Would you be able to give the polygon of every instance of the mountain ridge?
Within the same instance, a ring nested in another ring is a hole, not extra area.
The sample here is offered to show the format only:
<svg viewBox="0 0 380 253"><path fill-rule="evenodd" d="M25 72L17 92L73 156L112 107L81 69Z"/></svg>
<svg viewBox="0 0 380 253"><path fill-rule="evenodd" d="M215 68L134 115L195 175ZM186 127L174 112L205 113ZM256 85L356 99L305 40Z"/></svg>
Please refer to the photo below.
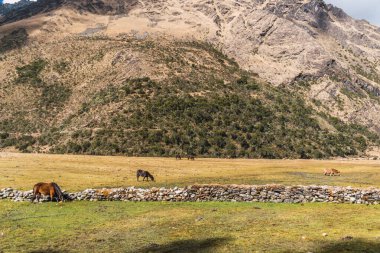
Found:
<svg viewBox="0 0 380 253"><path fill-rule="evenodd" d="M220 60L219 54L225 55L224 62L236 62L240 72L233 83L245 73L253 83L265 83L284 91L283 95L295 94L304 101L306 107L311 108L321 127L333 132L339 131L321 115L330 115L344 124L362 125L378 133L380 129L379 104L380 89L379 78L380 35L378 28L363 21L355 21L340 9L318 0L306 1L285 0L281 1L232 1L228 0L220 1L94 1L90 0L76 1L65 0L52 3L52 9L37 8L32 16L14 13L1 19L0 31L5 59L1 60L0 82L7 93L25 96L29 91L19 84L24 82L29 88L47 95L58 91L62 93L63 105L60 110L53 108L59 116L35 116L53 128L66 128L61 124L80 111L82 106L92 100L94 95L105 89L108 83L114 83L115 87L124 87L122 83L147 77L164 88L163 80L173 86L173 80L179 76L182 82L188 82L198 88L188 94L196 97L211 92L203 89L208 85L197 86L195 69L201 72L202 83L209 79L214 68L208 69L207 65L198 65L196 59L204 63L203 57L195 56L195 52L213 52L211 59ZM6 119L16 119L17 114L24 114L27 110L20 108L12 112L11 105L17 103L17 99L9 99L4 90L0 96L9 100L4 104ZM128 43L145 45L160 48L161 54L155 57L156 65L138 48L130 47ZM192 42L209 48L205 51L197 49L189 55L180 54L178 44ZM39 67L39 63L45 66L31 79L22 80L25 71ZM41 111L41 102L28 100L31 107ZM262 97L268 106L279 106L263 98L266 92L276 92L268 86ZM171 60L188 69L181 74L181 70L170 65ZM154 120L145 122L149 125L163 126L167 123ZM194 70L179 60L179 54L188 63L192 62ZM236 147L241 148L232 137L225 137ZM232 91L242 96L239 86L233 86ZM162 152L167 155L176 148L169 147ZM78 91L79 87L85 88L89 93L82 94ZM371 146L374 139L365 137L368 141L367 146ZM232 81L222 75L226 85ZM320 148L322 142L318 142L312 150ZM66 145L67 138L63 138L60 145ZM298 151L287 156L301 156ZM98 111L89 103L89 110ZM209 90L216 92L215 87L210 86ZM154 97L143 102L149 104ZM324 151L322 156L328 156L329 152ZM105 114L105 121L112 116ZM22 54L23 64L18 61ZM97 122L92 128L100 127ZM214 157L218 153L212 150ZM333 157L339 152L332 152ZM215 85L219 82L209 81Z"/></svg>

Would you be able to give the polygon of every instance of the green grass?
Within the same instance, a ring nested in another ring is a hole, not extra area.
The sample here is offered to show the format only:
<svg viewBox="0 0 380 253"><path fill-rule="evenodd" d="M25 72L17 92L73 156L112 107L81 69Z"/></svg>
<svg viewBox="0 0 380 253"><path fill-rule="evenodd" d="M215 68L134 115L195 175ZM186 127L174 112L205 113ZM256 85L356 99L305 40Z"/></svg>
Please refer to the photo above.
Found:
<svg viewBox="0 0 380 253"><path fill-rule="evenodd" d="M309 252L379 252L380 225L377 221L380 214L380 206L321 204L292 205L286 204L248 203L142 203L120 202L76 202L60 205L53 203L42 204L20 203L0 201L0 252L49 252L53 249L59 252ZM350 235L355 239L348 241L341 239ZM327 233L326 237L321 235Z"/></svg>
<svg viewBox="0 0 380 253"><path fill-rule="evenodd" d="M141 202L73 202L60 205L53 203L35 204L0 201L0 252L55 252L103 252L315 252L379 252L380 222L379 224L380 206L321 204L308 204L302 205L259 203L219 203L213 202L193 203ZM378 161L257 160L237 159L203 159L177 161L173 158L151 158L55 155L0 153L0 188L11 186L19 189L28 190L38 181L55 181L66 190L75 191L91 187L111 187L135 185L141 187L188 185L196 183L224 183L247 184L280 183L288 185L301 184L320 184L367 187L372 186L379 187ZM135 173L137 168L149 169L156 177L156 182L136 182ZM342 177L326 177L321 174L324 167L342 170ZM348 241L341 239L350 235L355 239ZM323 237L322 233L327 233L328 237Z"/></svg>

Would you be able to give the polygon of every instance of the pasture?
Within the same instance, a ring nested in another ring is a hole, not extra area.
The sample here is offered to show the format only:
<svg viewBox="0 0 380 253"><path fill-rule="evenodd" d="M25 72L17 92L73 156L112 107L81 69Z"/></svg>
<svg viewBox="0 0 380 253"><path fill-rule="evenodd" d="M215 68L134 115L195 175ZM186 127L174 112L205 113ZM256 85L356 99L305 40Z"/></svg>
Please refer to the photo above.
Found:
<svg viewBox="0 0 380 253"><path fill-rule="evenodd" d="M380 206L375 206L336 204L308 204L302 205L259 203L218 203L212 202L198 203L106 202L73 202L60 205L53 203L37 204L0 201L0 252L126 252L130 253L161 252L296 252L330 253L347 252L358 252L375 253L380 252L380 225L379 221Z"/></svg>
<svg viewBox="0 0 380 253"><path fill-rule="evenodd" d="M380 161L369 161L361 160L353 161L325 160L257 160L235 159L205 159L199 158L194 161L180 160L173 158L148 158L126 157L57 155L0 153L0 188L11 187L23 190L30 190L35 183L42 181L48 182L55 181L64 189L70 191L76 191L91 188L130 186L150 187L157 186L185 186L193 184L207 184L211 183L228 184L273 184L296 185L308 185L315 184L320 185L366 187L380 187ZM136 182L136 169L142 169L150 171L156 177L156 182ZM333 177L323 176L323 168L334 168L341 171L343 175Z"/></svg>
<svg viewBox="0 0 380 253"><path fill-rule="evenodd" d="M355 252L380 252L380 206L311 203L307 204L238 203L197 202L193 203L127 202L67 202L62 204L52 203L37 204L0 201L0 252L176 252L312 252L316 253ZM326 161L312 160L255 160L197 159L193 161L164 158L108 157L0 153L0 188L11 187L24 190L30 190L35 183L42 181L56 181L65 190L74 191L91 188L127 186L133 185L142 187L165 186L183 186L198 183L241 184L264 184L307 185L312 184L363 187L380 187L380 161L346 161L330 160ZM140 168L148 170L156 177L156 182L136 182L135 171ZM339 169L343 175L334 177L322 176L325 167Z"/></svg>

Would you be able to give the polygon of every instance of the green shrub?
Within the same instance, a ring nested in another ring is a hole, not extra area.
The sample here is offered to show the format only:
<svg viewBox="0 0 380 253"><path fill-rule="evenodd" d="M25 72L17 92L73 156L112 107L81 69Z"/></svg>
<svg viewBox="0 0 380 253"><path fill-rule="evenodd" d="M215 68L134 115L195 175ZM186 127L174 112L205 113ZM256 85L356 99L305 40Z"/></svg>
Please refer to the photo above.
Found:
<svg viewBox="0 0 380 253"><path fill-rule="evenodd" d="M53 84L49 85L43 85L42 90L41 97L39 101L39 106L44 108L46 109L50 109L54 107L59 107L63 105L71 95L71 90L68 88L60 84Z"/></svg>
<svg viewBox="0 0 380 253"><path fill-rule="evenodd" d="M18 76L16 80L16 83L27 84L29 84L35 87L37 87L41 86L42 82L42 80L39 75L48 63L44 60L42 59L38 59L27 65L20 67L16 67L17 74Z"/></svg>

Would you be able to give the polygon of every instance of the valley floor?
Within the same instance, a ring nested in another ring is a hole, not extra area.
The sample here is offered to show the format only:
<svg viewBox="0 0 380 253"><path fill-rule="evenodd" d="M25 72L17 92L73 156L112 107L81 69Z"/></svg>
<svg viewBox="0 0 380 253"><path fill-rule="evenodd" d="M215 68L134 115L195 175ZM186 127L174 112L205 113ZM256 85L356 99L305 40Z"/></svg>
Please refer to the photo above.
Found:
<svg viewBox="0 0 380 253"><path fill-rule="evenodd" d="M194 184L208 184L212 183L227 184L260 184L309 185L313 184L320 185L365 187L380 187L380 161L374 161L360 160L356 161L322 160L258 160L236 159L195 159L195 161L179 160L172 158L153 158L94 156L55 155L8 153L0 153L0 188L10 187L21 190L30 190L35 183L56 181L66 191L78 191L88 188L136 186L141 187L157 187L186 186ZM156 182L136 182L136 169L142 169L150 171L156 177ZM323 168L335 168L342 172L341 176L329 177L323 175Z"/></svg>
<svg viewBox="0 0 380 253"><path fill-rule="evenodd" d="M237 203L198 202L194 203L102 202L75 202L34 204L30 203L16 203L3 200L0 204L0 252L180 252L369 252L380 252L380 206L317 203L303 204ZM336 185L360 187L380 187L380 162L376 161L298 160L239 160L215 159L177 160L170 158L105 157L4 153L0 153L0 188L11 187L22 190L30 190L35 183L42 181L55 181L68 191L82 190L88 188L127 186L151 187L156 186L183 186L198 183L243 184L283 184L288 185L301 184ZM135 171L139 168L149 170L156 176L157 182L136 182ZM323 168L335 168L342 171L342 177L327 177L322 174Z"/></svg>
<svg viewBox="0 0 380 253"><path fill-rule="evenodd" d="M380 225L378 217L380 216L380 206L349 205L343 204L309 204L301 205L258 203L183 203L79 202L65 203L61 205L55 203L37 204L0 201L0 252L161 252L315 252L333 253L340 252L380 252Z"/></svg>

